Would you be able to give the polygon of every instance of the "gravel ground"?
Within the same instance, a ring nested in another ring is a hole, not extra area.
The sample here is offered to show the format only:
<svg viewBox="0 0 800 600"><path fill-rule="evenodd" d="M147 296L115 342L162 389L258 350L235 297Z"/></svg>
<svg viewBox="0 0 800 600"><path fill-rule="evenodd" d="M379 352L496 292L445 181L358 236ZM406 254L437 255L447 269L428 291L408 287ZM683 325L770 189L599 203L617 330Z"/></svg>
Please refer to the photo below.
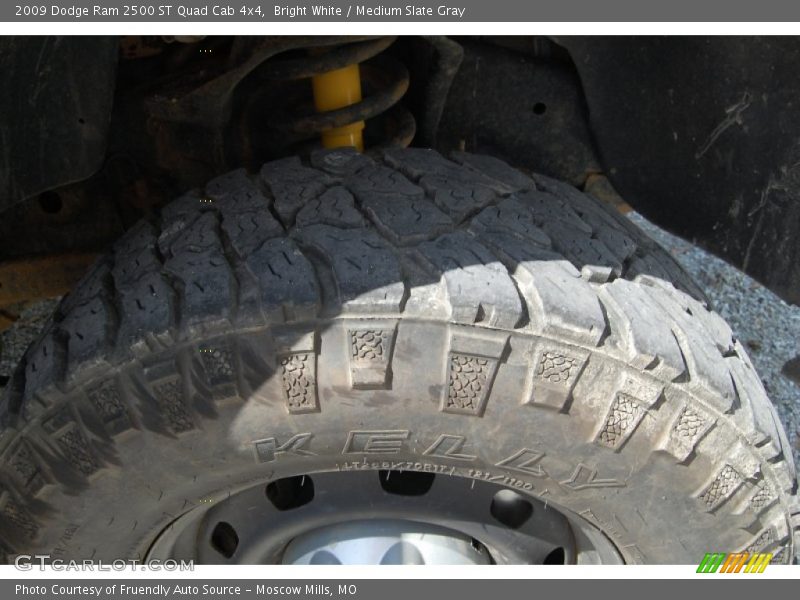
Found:
<svg viewBox="0 0 800 600"><path fill-rule="evenodd" d="M44 326L47 320L54 311L60 299L56 298L29 304L20 313L20 318L8 329L0 333L0 390L5 386L15 367L29 345L36 337Z"/></svg>
<svg viewBox="0 0 800 600"><path fill-rule="evenodd" d="M768 393L776 407L792 446L796 468L800 466L800 385L782 372L786 363L800 355L800 307L787 304L759 283L724 261L706 252L689 242L662 230L637 213L632 212L627 216L671 254L705 291L717 312L728 322L737 338L745 345Z"/></svg>
<svg viewBox="0 0 800 600"><path fill-rule="evenodd" d="M728 264L682 239L663 231L635 212L630 212L628 217L672 254L705 290L716 309L731 326L736 336L744 343L781 418L793 448L796 465L800 465L800 385L781 372L785 364L800 355L800 307L788 305L760 284ZM39 302L28 306L14 326L0 334L0 386L2 386L29 344L34 339L57 304L58 299ZM800 370L795 360L795 371Z"/></svg>

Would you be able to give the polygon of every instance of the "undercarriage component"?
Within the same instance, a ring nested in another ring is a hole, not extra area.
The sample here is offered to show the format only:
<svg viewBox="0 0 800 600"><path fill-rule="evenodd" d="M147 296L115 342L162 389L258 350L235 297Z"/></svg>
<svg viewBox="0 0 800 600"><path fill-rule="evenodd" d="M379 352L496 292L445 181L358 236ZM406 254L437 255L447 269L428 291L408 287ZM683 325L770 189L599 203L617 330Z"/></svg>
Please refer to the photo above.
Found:
<svg viewBox="0 0 800 600"><path fill-rule="evenodd" d="M800 55L800 40L796 37L566 37L557 39L572 55L589 110L587 114L605 173L628 202L651 221L711 251L759 281L790 303L800 304L800 154L800 81L796 76Z"/></svg>
<svg viewBox="0 0 800 600"><path fill-rule="evenodd" d="M319 48L304 56L277 57L269 62L261 72L261 76L272 82L304 82L310 78L313 84L315 112L308 100L308 89L305 85L289 87L288 97L281 102L275 102L276 94L284 95L285 91L272 91L273 118L269 120L269 126L289 137L289 149L311 149L321 134L325 146L350 145L358 148L357 139L363 123L367 122L363 147L373 148L397 146L404 147L410 144L415 132L414 118L399 102L408 90L409 80L408 71L402 63L385 52L395 41L393 36L345 44L331 48ZM325 141L327 136L331 140L340 135L346 137L353 136L353 143L328 145ZM363 81L365 96L362 100L361 85Z"/></svg>
<svg viewBox="0 0 800 600"><path fill-rule="evenodd" d="M3 116L3 136L0 142L0 212L28 198L69 183L86 179L99 169L104 160L116 81L118 41L115 37L53 36L0 37L0 112Z"/></svg>
<svg viewBox="0 0 800 600"><path fill-rule="evenodd" d="M314 93L315 107L320 113L342 108L358 103L362 100L359 67L355 64L317 75L312 78ZM348 147L354 147L360 151L364 150L363 134L364 120L325 130L321 134L323 146L327 148Z"/></svg>
<svg viewBox="0 0 800 600"><path fill-rule="evenodd" d="M595 148L587 118L585 102L579 79L565 52L555 53L556 45L511 48L484 40L464 39L459 41L463 48L463 59L450 89L436 137L436 148L443 152L458 150L491 154L519 166L536 170L581 187L590 174L603 172L603 168ZM505 38L505 44L516 38Z"/></svg>

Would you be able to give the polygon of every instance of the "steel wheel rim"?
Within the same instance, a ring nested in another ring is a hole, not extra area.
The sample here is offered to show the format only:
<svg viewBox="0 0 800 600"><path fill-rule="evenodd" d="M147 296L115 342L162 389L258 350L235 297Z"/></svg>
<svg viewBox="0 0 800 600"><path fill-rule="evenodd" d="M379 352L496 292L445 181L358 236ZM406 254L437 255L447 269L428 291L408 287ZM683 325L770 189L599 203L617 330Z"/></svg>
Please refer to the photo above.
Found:
<svg viewBox="0 0 800 600"><path fill-rule="evenodd" d="M258 483L223 498L202 503L175 519L156 536L145 559L193 560L201 564L606 564L620 564L624 562L617 548L597 527L583 518L519 491L488 482L447 475L412 471L317 472ZM438 552L419 541L438 535ZM407 551L407 562L390 562L403 549ZM371 544L376 550L367 554L359 548Z"/></svg>

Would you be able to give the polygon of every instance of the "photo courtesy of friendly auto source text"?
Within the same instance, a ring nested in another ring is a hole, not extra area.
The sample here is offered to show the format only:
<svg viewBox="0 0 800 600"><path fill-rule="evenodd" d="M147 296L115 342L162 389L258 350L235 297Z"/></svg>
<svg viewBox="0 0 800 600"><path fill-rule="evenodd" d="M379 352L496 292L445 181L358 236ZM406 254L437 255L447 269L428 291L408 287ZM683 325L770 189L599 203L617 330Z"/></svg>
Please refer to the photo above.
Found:
<svg viewBox="0 0 800 600"><path fill-rule="evenodd" d="M742 594L741 578L776 587L796 577L800 538L800 345L800 44L791 7L730 5L732 22L720 23L698 6L630 7L625 0L518 6L510 2L325 3L197 2L172 3L54 1L0 6L0 465L0 585L12 597L127 598L367 597L421 593L521 593L529 578L580 594L587 585L639 586L658 577L663 595L712 584Z"/></svg>
<svg viewBox="0 0 800 600"><path fill-rule="evenodd" d="M50 592L55 595L64 596L78 595L92 597L101 597L117 594L129 596L139 596L166 597L175 596L179 597L214 596L229 594L239 595L243 590L242 585L231 585L209 584L195 585L191 583L168 585L158 583L145 585L131 585L123 583L113 583L102 585L83 585L67 583L69 584L35 585L19 585L15 593L24 596L46 594ZM331 595L331 586L316 583L301 585L266 585L258 584L251 586L257 595ZM343 585L336 590L341 595L353 595L357 593L357 585Z"/></svg>

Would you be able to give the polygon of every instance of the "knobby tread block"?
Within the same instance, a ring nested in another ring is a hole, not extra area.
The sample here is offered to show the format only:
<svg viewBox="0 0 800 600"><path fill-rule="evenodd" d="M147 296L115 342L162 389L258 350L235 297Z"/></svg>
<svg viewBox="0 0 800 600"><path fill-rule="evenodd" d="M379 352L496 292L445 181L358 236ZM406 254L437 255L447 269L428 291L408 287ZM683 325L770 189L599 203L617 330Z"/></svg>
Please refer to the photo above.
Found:
<svg viewBox="0 0 800 600"><path fill-rule="evenodd" d="M615 331L617 342L627 355L629 363L641 369L651 371L657 376L672 381L685 374L685 365L678 342L672 332L669 322L657 317L657 306L640 286L628 281L620 279L601 287L598 291L599 297L611 319L617 324Z"/></svg>
<svg viewBox="0 0 800 600"><path fill-rule="evenodd" d="M521 321L524 309L514 283L507 270L493 254L466 233L458 232L439 237L434 241L422 243L419 247L419 252L423 258L438 275L443 278L454 321L470 324L480 322L492 327L513 328Z"/></svg>
<svg viewBox="0 0 800 600"><path fill-rule="evenodd" d="M299 236L305 246L316 250L330 265L335 286L334 295L345 311L359 311L367 313L382 312L399 312L406 292L397 256L383 238L372 230L362 231L336 228L326 225L315 225L299 231Z"/></svg>
<svg viewBox="0 0 800 600"><path fill-rule="evenodd" d="M260 300L261 310L265 319L280 322L312 317L317 314L320 302L320 295L312 265L293 240L282 238L269 240L247 256L245 263L249 272L259 283Z"/></svg>
<svg viewBox="0 0 800 600"><path fill-rule="evenodd" d="M308 201L320 195L331 183L331 179L323 172L303 166L299 159L295 157L271 162L264 165L260 172L260 176L269 188L274 199L274 208L284 226L288 227L293 224L295 215Z"/></svg>
<svg viewBox="0 0 800 600"><path fill-rule="evenodd" d="M518 263L514 275L530 306L531 320L535 327L546 334L564 338L580 343L596 346L606 332L607 324L600 302L590 285L582 279L580 274L571 263L565 260L525 260Z"/></svg>
<svg viewBox="0 0 800 600"><path fill-rule="evenodd" d="M434 150L411 149L407 151L391 150L386 151L385 156L386 162L417 182L420 187L425 190L436 206L451 217L454 221L459 223L497 199L499 194L508 193L507 187L473 170L465 169L443 157Z"/></svg>
<svg viewBox="0 0 800 600"><path fill-rule="evenodd" d="M721 412L726 412L732 408L735 396L735 391L729 370L726 367L725 359L716 340L711 338L712 332L704 326L703 315L689 311L682 307L679 300L683 294L672 286L644 284L644 292L660 306L670 319L673 333L677 338L688 366L689 378L685 385L695 393L708 398Z"/></svg>
<svg viewBox="0 0 800 600"><path fill-rule="evenodd" d="M342 186L335 186L327 190L318 197L307 203L298 213L296 223L298 227L304 227L316 224L324 224L344 228L360 228L366 224L362 214L356 209L353 195Z"/></svg>
<svg viewBox="0 0 800 600"><path fill-rule="evenodd" d="M506 163L494 157L463 152L453 152L450 156L452 160L468 169L479 173L491 179L498 185L497 190L503 193L510 193L536 189L536 185L533 179L511 167Z"/></svg>
<svg viewBox="0 0 800 600"><path fill-rule="evenodd" d="M438 234L450 231L454 228L453 221L429 201L423 198L392 198L384 196L364 197L360 203L366 213L379 231L396 245L412 245L428 239Z"/></svg>
<svg viewBox="0 0 800 600"><path fill-rule="evenodd" d="M547 248L551 247L552 243L550 237L540 228L535 223L532 212L526 205L515 198L511 197L503 200L496 205L484 209L471 221L470 230L478 234L485 233L495 233L501 236L509 234L519 238L520 240Z"/></svg>

